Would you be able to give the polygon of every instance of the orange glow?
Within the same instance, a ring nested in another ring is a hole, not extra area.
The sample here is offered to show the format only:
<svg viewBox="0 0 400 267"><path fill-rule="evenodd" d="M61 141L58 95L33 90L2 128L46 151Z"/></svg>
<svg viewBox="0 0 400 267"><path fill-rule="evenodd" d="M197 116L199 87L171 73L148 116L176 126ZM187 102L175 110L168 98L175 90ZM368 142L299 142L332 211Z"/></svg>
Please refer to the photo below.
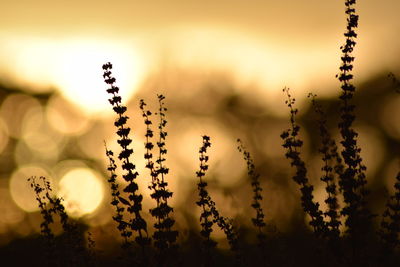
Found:
<svg viewBox="0 0 400 267"><path fill-rule="evenodd" d="M7 145L9 140L8 127L7 125L1 117L0 118L0 155L1 153Z"/></svg>
<svg viewBox="0 0 400 267"><path fill-rule="evenodd" d="M30 187L30 183L26 180L32 176L40 177L38 176L44 176L50 181L52 185L54 184L49 174L46 170L39 166L33 165L26 165L16 170L12 175L9 182L9 188L11 196L14 201L18 206L18 207L27 212L31 212L38 211L39 209L34 190Z"/></svg>
<svg viewBox="0 0 400 267"><path fill-rule="evenodd" d="M389 163L384 173L384 177L385 185L387 190L390 195L394 195L396 192L394 185L395 185L396 181L396 176L397 176L399 172L399 168L400 158L396 157L397 158L393 158Z"/></svg>
<svg viewBox="0 0 400 267"><path fill-rule="evenodd" d="M50 1L16 3L9 1L2 5L3 15L0 20L2 26L0 55L3 59L0 66L0 71L12 80L35 86L34 90L50 91L49 86L58 87L68 99L80 105L86 112L101 111L104 100L99 68L106 60L112 60L119 69L119 85L126 90L125 95L132 96L142 78L153 72L185 68L201 72L225 71L232 74L240 84L254 83L268 91L265 99L270 100L272 92L277 92L285 85L301 91L318 90L320 94L333 95L326 87L336 82L334 77L339 67L339 48L343 32L342 7L341 2L301 1L258 1L250 5L243 1L230 2L225 0L216 2L204 1L200 3L190 0L184 4L180 1L141 3L139 9L137 1L127 1L111 7L107 4L90 0L84 2L71 0L67 5ZM399 2L395 0L387 0L383 6L379 1L366 1L357 5L362 21L356 53L358 62L354 70L364 78L384 68L395 68L398 64L396 57L400 41L397 35L399 24L397 13Z"/></svg>
<svg viewBox="0 0 400 267"><path fill-rule="evenodd" d="M19 209L16 206L13 202L9 192L7 189L0 187L0 200L2 204L0 206L0 214L3 216L0 216L0 234L6 232L8 226L14 225L21 222L24 218L24 213Z"/></svg>
<svg viewBox="0 0 400 267"><path fill-rule="evenodd" d="M9 135L15 138L20 138L22 135L24 124L27 120L27 115L30 110L40 108L40 104L38 100L31 96L26 95L22 94L11 94L4 100L0 108L0 115L8 127L8 131ZM31 125L33 123L28 123Z"/></svg>
<svg viewBox="0 0 400 267"><path fill-rule="evenodd" d="M391 95L382 106L381 116L380 116L382 121L382 125L387 134L394 138L398 140L400 139L400 116L393 116L393 114L400 114L400 96L396 95Z"/></svg>
<svg viewBox="0 0 400 267"><path fill-rule="evenodd" d="M80 135L84 133L88 128L90 126L90 122L88 118L84 116L79 111L76 106L67 101L63 97L56 95L50 98L49 102L46 107L46 117L50 124L52 128L63 134L70 135Z"/></svg>
<svg viewBox="0 0 400 267"><path fill-rule="evenodd" d="M117 41L104 41L100 39L68 39L56 41L50 39L36 38L16 38L5 45L11 59L4 63L3 69L18 83L29 87L39 92L48 91L53 87L59 89L62 95L86 113L97 113L108 109L107 96L103 80L101 67L105 62L110 61L114 63L114 74L118 78L117 83L121 88L121 94L125 99L129 99L137 88L139 83L143 76L144 68L143 61L132 44L121 44Z"/></svg>
<svg viewBox="0 0 400 267"><path fill-rule="evenodd" d="M134 47L112 44L104 44L100 41L96 40L88 41L76 40L78 41L67 42L63 44L65 48L60 59L59 71L56 76L57 84L61 89L62 94L72 102L78 104L84 111L97 112L104 110L109 110L109 106L106 100L105 86L102 77L102 71L101 66L106 62L113 62L113 73L117 79L117 83L121 90L121 94L124 99L129 99L137 88L143 70L141 59L134 49Z"/></svg>
<svg viewBox="0 0 400 267"><path fill-rule="evenodd" d="M334 81L334 72L337 67L338 50L329 45L325 45L317 47L313 45L307 46L300 46L295 49L291 49L291 44L284 41L266 40L252 36L246 33L229 29L199 28L180 28L173 40L177 47L172 52L175 61L184 66L193 69L206 69L210 68L220 71L232 73L235 81L242 85L255 82L270 94L275 95L285 86L293 86L301 90L310 90L309 86L321 82L325 83ZM317 67L318 75L314 75ZM319 58L325 58L321 62Z"/></svg>
<svg viewBox="0 0 400 267"><path fill-rule="evenodd" d="M197 182L197 178L194 173L199 169L198 150L202 144L202 140L201 135L208 134L211 138L212 145L209 151L210 161L210 175L207 179L215 178L218 184L224 187L228 187L237 185L245 172L245 164L243 164L242 157L236 148L236 139L232 138L223 125L211 119L199 119L195 122L191 120L187 119L181 121L179 125L175 125L176 129L171 129L171 142L180 145L176 147L171 147L171 153L178 156L176 160L170 164L178 173L184 173L183 169L191 171L192 175L188 176Z"/></svg>
<svg viewBox="0 0 400 267"><path fill-rule="evenodd" d="M99 174L87 168L78 168L67 172L61 179L59 182L59 190L58 195L64 199L67 212L72 216L79 217L92 212L99 206L103 198L104 192L100 176Z"/></svg>

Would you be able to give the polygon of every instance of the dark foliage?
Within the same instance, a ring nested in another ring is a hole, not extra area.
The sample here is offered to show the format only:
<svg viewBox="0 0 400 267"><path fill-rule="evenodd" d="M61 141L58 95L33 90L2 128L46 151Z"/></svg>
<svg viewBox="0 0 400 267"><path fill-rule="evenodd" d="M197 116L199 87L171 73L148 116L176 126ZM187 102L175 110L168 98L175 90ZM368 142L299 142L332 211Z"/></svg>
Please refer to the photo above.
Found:
<svg viewBox="0 0 400 267"><path fill-rule="evenodd" d="M221 230L223 230L226 236L232 251L235 252L237 265L241 260L241 258L238 246L238 237L231 220L220 215L215 203L211 198L207 190L207 183L203 179L209 167L208 164L209 157L207 154L207 149L211 146L210 137L208 136L202 136L203 143L199 150L200 169L196 173L199 180L198 185L199 199L196 203L202 210L200 217L200 222L201 228L200 235L204 238L203 242L204 264L206 266L213 266L211 255L213 250L217 244L217 242L211 239L212 225L217 224Z"/></svg>
<svg viewBox="0 0 400 267"><path fill-rule="evenodd" d="M326 185L327 197L325 201L329 209L323 214L330 219L327 223L329 238L334 239L339 238L340 233L339 226L341 225L340 218L339 206L337 197L338 193L337 188L337 182L338 176L342 175L343 171L342 159L339 154L335 140L331 136L327 127L326 116L322 109L321 105L317 103L315 99L316 95L310 94L308 96L312 98L312 103L315 113L320 116L317 120L322 145L319 150L321 154L324 164L321 169L323 172L321 179Z"/></svg>
<svg viewBox="0 0 400 267"><path fill-rule="evenodd" d="M159 105L159 111L158 113L160 120L158 128L159 130L159 139L157 143L158 151L158 157L154 164L152 151L154 146L150 139L154 136L151 127L152 123L150 117L152 114L150 110L145 109L146 104L145 104L144 100L140 100L140 107L146 128L146 132L145 136L146 140L145 145L145 152L144 157L146 161L146 168L149 169L151 178L151 184L149 188L152 192L151 196L156 202L156 207L151 209L150 210L150 214L156 219L156 223L154 225L155 231L153 235L154 245L158 250L158 254L156 258L159 266L163 266L176 259L176 252L177 246L176 242L178 234L178 231L171 229L174 226L175 220L170 216L174 209L168 205L168 199L172 197L172 193L167 188L168 184L164 177L170 172L165 163L167 151L165 147L165 142L167 135L165 128L167 121L165 117L165 113L167 110L164 106L163 100L166 98L162 95L158 95Z"/></svg>
<svg viewBox="0 0 400 267"><path fill-rule="evenodd" d="M132 232L129 226L129 223L125 221L123 217L123 213L126 209L120 204L129 205L128 201L121 197L121 194L119 190L119 186L116 180L117 176L115 172L117 168L113 155L114 155L112 151L107 149L106 145L105 147L106 151L106 155L109 160L109 165L107 169L110 173L110 176L108 180L110 186L112 199L113 200L109 203L115 207L116 215L112 216L113 220L118 224L117 228L124 240L123 247L126 248L130 247L131 245L129 238L132 236Z"/></svg>
<svg viewBox="0 0 400 267"><path fill-rule="evenodd" d="M28 180L36 195L36 198L43 220L41 224L41 232L47 243L46 256L46 265L69 266L82 266L87 265L94 261L95 256L92 249L87 250L84 244L84 241L82 233L77 224L73 223L69 218L62 203L62 199L51 195L52 190L50 182L43 176L40 177L38 182L36 177L32 176ZM65 234L60 237L56 238L50 226L55 223L54 216L59 215L61 226ZM91 246L94 247L95 243L91 241Z"/></svg>
<svg viewBox="0 0 400 267"><path fill-rule="evenodd" d="M134 217L129 220L128 224L132 231L138 232L135 238L136 243L142 247L143 255L144 256L145 247L150 244L150 238L148 237L147 224L141 215L142 207L142 202L143 196L138 193L138 186L135 181L139 174L136 170L136 166L130 161L130 157L133 153L133 149L129 148L132 141L129 137L131 129L125 125L129 117L126 114L127 108L121 104L121 98L119 95L119 88L115 85L116 79L113 77L111 72L112 68L112 64L108 62L102 66L104 72L103 77L105 83L110 87L106 90L111 96L108 101L112 106L114 111L117 115L117 118L114 124L117 129L117 134L119 137L118 143L122 149L117 158L121 161L122 168L125 172L122 176L128 184L123 190L124 192L128 194L128 199L123 198L122 196L118 196L118 200L127 207L126 209L128 213L132 214ZM120 222L118 227L125 227Z"/></svg>
<svg viewBox="0 0 400 267"><path fill-rule="evenodd" d="M342 93L340 99L342 103L340 108L341 120L338 126L341 134L343 150L341 154L343 158L345 167L342 174L340 176L339 185L343 193L345 205L342 210L342 215L347 216L346 220L347 232L353 238L357 240L363 236L368 232L370 226L369 222L372 216L366 204L366 197L368 194L366 187L367 182L365 172L367 168L363 165L360 153L361 150L357 143L357 139L358 133L354 130L353 125L355 118L355 105L351 103L354 93L356 89L352 82L353 78L352 72L353 68L354 57L352 53L356 44L355 40L357 36L355 30L358 26L358 17L354 7L356 0L345 0L346 9L345 12L347 16L347 29L344 35L346 37L345 43L341 48L342 53L340 71L337 77L341 84Z"/></svg>
<svg viewBox="0 0 400 267"><path fill-rule="evenodd" d="M296 100L290 95L289 88L285 88L282 90L286 93L287 97L286 103L290 110L290 119L291 127L280 135L284 142L283 146L287 151L285 155L291 162L291 166L295 168L296 172L292 179L300 186L301 196L301 202L303 209L311 218L310 225L314 228L314 233L318 236L326 236L328 229L323 217L323 213L319 207L319 203L315 202L313 194L314 187L309 182L307 175L307 169L304 162L301 158L300 149L303 145L303 141L299 139L298 135L301 127L296 122L295 117L298 111L294 106Z"/></svg>
<svg viewBox="0 0 400 267"><path fill-rule="evenodd" d="M250 152L247 151L240 139L238 139L238 149L243 155L245 162L246 160L248 177L250 177L253 194L253 201L251 207L255 210L256 214L251 220L253 224L258 230L257 239L258 237L258 244L261 249L265 249L265 243L266 237L264 232L266 224L265 221L265 216L261 205L261 201L263 200L262 194L261 194L263 190L259 181L260 175L256 172L254 162L251 156Z"/></svg>
<svg viewBox="0 0 400 267"><path fill-rule="evenodd" d="M386 205L386 208L383 214L381 224L381 229L379 233L381 237L386 244L387 248L391 250L395 250L400 244L400 240L399 236L400 232L400 171L396 177L396 181L394 187L395 191L394 195L390 196Z"/></svg>

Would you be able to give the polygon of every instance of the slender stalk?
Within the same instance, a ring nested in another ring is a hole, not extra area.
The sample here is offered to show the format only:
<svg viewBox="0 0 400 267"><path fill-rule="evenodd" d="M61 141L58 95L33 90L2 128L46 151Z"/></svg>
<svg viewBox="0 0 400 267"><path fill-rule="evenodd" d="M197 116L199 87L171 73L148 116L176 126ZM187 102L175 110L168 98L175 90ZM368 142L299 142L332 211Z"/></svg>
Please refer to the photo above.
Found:
<svg viewBox="0 0 400 267"><path fill-rule="evenodd" d="M125 172L122 176L128 184L123 191L128 193L128 200L121 197L118 198L121 203L127 206L127 211L134 216L129 222L130 228L137 233L138 237L134 237L136 242L142 249L143 258L146 259L145 252L145 247L150 244L150 238L148 237L147 224L141 214L143 196L138 192L139 188L135 180L136 180L139 174L136 170L136 166L130 161L130 157L133 153L133 149L129 148L132 141L129 137L131 128L125 126L129 117L125 115L127 108L121 104L121 98L119 95L119 88L115 84L116 81L111 72L112 68L112 64L109 62L103 65L104 74L103 75L105 83L110 87L106 91L112 96L108 99L114 111L117 115L117 118L114 124L117 129L117 134L120 138L118 143L122 149L117 158L122 162L122 168Z"/></svg>
<svg viewBox="0 0 400 267"><path fill-rule="evenodd" d="M400 232L400 171L396 177L396 181L394 185L395 192L388 200L386 204L386 208L382 216L381 227L379 231L380 236L385 243L386 247L393 251L400 246L400 240L399 236Z"/></svg>
<svg viewBox="0 0 400 267"><path fill-rule="evenodd" d="M240 139L238 139L238 149L243 155L244 160L246 161L247 167L248 176L251 180L251 184L253 192L253 201L251 206L255 211L256 215L251 220L253 224L258 230L257 239L258 237L258 245L262 250L265 246L265 241L266 237L264 231L266 224L264 219L265 217L261 204L263 198L261 193L263 189L262 188L259 179L260 175L256 172L254 162L251 156L250 152L247 151Z"/></svg>
<svg viewBox="0 0 400 267"><path fill-rule="evenodd" d="M321 169L324 173L320 180L326 183L326 187L325 188L328 195L325 202L328 206L328 210L323 214L329 218L327 225L329 232L329 238L338 240L340 232L339 227L341 224L340 219L339 206L337 197L338 193L337 188L336 175L341 175L343 170L342 159L338 153L336 143L329 133L326 123L326 116L322 109L321 105L317 103L315 99L316 95L310 93L309 96L311 99L314 110L319 117L317 120L322 144L319 150L321 154L324 165Z"/></svg>
<svg viewBox="0 0 400 267"><path fill-rule="evenodd" d="M307 175L307 169L304 162L301 158L300 149L303 143L298 137L300 126L298 126L295 119L295 115L297 114L298 110L294 108L295 100L291 95L287 87L282 90L286 93L287 97L286 103L290 110L290 121L291 127L282 133L281 137L284 141L283 147L288 151L285 154L286 158L290 159L292 167L295 167L297 173L293 176L293 180L300 186L301 195L301 201L303 209L311 218L310 224L313 228L315 234L320 237L324 237L328 233L328 229L323 219L323 214L319 207L319 203L314 201L313 191L314 187L309 182Z"/></svg>
<svg viewBox="0 0 400 267"><path fill-rule="evenodd" d="M344 197L345 206L342 210L342 214L346 216L347 233L354 238L358 239L365 235L370 225L371 214L366 205L366 197L368 194L366 187L367 182L365 173L366 168L363 164L360 154L361 150L357 143L358 134L353 128L355 105L351 103L354 94L356 89L352 82L353 78L353 73L352 75L354 57L352 53L356 44L355 40L357 36L355 30L358 26L358 17L354 7L356 0L345 0L347 20L347 28L344 34L346 38L345 43L341 48L342 53L340 71L337 77L341 84L342 93L340 97L341 103L340 113L341 120L338 126L341 134L342 140L343 150L341 154L343 158L345 167L343 172L340 176L339 185Z"/></svg>
<svg viewBox="0 0 400 267"><path fill-rule="evenodd" d="M106 142L105 144L106 155L109 160L109 165L107 169L110 173L109 179L107 180L110 186L111 192L112 200L110 204L114 206L116 214L112 217L114 221L118 223L117 229L119 230L120 234L123 239L123 243L122 247L127 248L131 246L131 241L128 239L132 236L132 232L129 228L129 223L124 220L123 212L125 211L125 208L121 205L123 201L127 201L122 198L119 190L119 186L116 180L117 176L115 172L117 168L116 162L113 157L114 155L112 151L107 149Z"/></svg>

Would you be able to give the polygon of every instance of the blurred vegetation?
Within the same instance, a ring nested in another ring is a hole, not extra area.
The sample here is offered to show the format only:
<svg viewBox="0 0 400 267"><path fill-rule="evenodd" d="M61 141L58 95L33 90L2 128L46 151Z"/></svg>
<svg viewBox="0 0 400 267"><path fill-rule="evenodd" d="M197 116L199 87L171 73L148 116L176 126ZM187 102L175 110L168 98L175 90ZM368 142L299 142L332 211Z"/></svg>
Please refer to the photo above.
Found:
<svg viewBox="0 0 400 267"><path fill-rule="evenodd" d="M170 122L168 147L169 151L168 162L171 166L171 176L179 181L180 187L174 188L177 226L181 234L181 242L196 242L197 219L193 211L196 200L195 163L191 166L189 156L196 162L197 147L200 139L202 126L216 136L214 142L228 139L226 146L233 144L231 150L219 151L211 164L208 183L217 204L222 206L223 213L235 218L236 222L241 225L241 235L250 241L254 238L249 233L251 213L247 208L251 201L251 188L247 180L245 165L241 158L234 145L235 140L240 137L251 152L264 189L264 197L263 204L268 225L276 226L279 232L286 237L280 240L296 240L309 231L302 209L298 202L299 193L290 178L291 171L285 158L279 135L287 124L287 118L282 117L265 106L255 90L242 90L224 77L215 77L200 83L191 95L186 97L180 94L180 89L169 88L167 92L168 117ZM395 92L395 85L385 72L361 84L354 97L357 119L355 126L360 132L359 140L367 170L368 188L372 190L368 202L374 214L381 214L388 196L392 191L395 175L398 168L399 136L400 129L398 116L400 96ZM36 258L40 262L35 251L40 248L38 236L40 220L38 212L24 213L18 220L5 221L7 214L3 213L1 225L2 258L11 258L15 255L24 255L20 260ZM63 136L64 140L56 161L71 159L81 161L106 177L105 158L101 150L83 151L89 147L80 145L81 140L92 140L93 135L98 139L95 143L101 144L104 137L110 134L111 119L91 119L90 127L80 135ZM324 188L319 179L322 162L317 153L320 141L314 112L310 102L301 107L298 121L302 128L302 135L305 145L303 152L309 168L311 183L315 185L317 194L316 198L321 203L324 198L318 196L318 188ZM112 214L107 197L97 209L94 216L87 216L79 219L79 224L90 224L99 250L107 255L118 246L117 234L105 233L115 227L113 221L104 219L102 224L92 224L102 214L111 218ZM19 166L16 156L18 144L25 141L20 138L7 136L8 140L1 153L0 162L1 189L7 190L10 177ZM144 133L141 118L133 110L138 110L138 98L154 99L153 89L147 88L138 92L137 96L128 103L128 110L132 110L130 126L136 136ZM328 125L333 135L337 135L338 109L338 99L318 99L326 110ZM37 100L44 107L56 93L29 95L21 88L10 88L3 84L1 88L1 104L9 97L16 94L24 94ZM23 162L23 164L46 164L46 159L32 157L32 162ZM8 201L9 207L1 207L9 213L13 213L12 209L20 210L12 201ZM186 121L201 125L192 129L185 124ZM232 173L229 168L240 177L230 182ZM192 136L194 131L198 135L185 141L184 136ZM236 158L231 165L226 162ZM191 148L192 154L184 155ZM182 146L186 146L182 152L178 149ZM226 172L217 170L221 166ZM249 203L244 203L242 199L247 199ZM38 153L32 150L27 153ZM375 226L380 222L376 219Z"/></svg>

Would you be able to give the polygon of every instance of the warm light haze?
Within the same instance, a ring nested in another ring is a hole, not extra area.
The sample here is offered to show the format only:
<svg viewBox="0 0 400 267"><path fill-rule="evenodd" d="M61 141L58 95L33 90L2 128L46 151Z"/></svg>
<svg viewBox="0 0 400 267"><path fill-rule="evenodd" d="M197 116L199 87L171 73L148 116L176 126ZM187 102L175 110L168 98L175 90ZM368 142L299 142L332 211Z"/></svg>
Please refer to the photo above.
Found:
<svg viewBox="0 0 400 267"><path fill-rule="evenodd" d="M0 259L1 266L258 266L351 266L400 266L387 264L400 259L400 216L400 80L400 0L201 0L0 0L0 258L12 259L11 265ZM389 239L398 239L396 253L383 253ZM386 223L397 218L397 225ZM233 262L244 259L241 265Z"/></svg>
<svg viewBox="0 0 400 267"><path fill-rule="evenodd" d="M119 75L119 84L125 96L131 97L148 75L157 73L165 76L167 72L177 69L189 69L193 71L229 73L239 85L256 84L263 88L267 97L271 97L285 85L304 91L314 90L325 96L335 94L322 88L331 87L339 64L338 56L340 43L333 42L342 36L342 26L334 21L341 19L342 3L333 1L329 3L314 0L302 1L254 1L250 4L245 1L167 1L153 1L146 3L138 1L117 1L111 5L108 1L7 1L2 1L1 8L4 14L0 19L0 54L3 59L0 64L2 79L36 90L60 90L65 97L89 113L104 110L105 106L102 93L99 67L102 62L113 61ZM391 0L382 5L375 1L363 1L357 6L361 16L359 38L356 54L360 59L355 68L356 73L363 73L361 78L398 66L398 61L390 54L399 52L400 42L397 34L400 28L396 6L400 6L395 0ZM169 80L164 77L156 86L167 89Z"/></svg>

